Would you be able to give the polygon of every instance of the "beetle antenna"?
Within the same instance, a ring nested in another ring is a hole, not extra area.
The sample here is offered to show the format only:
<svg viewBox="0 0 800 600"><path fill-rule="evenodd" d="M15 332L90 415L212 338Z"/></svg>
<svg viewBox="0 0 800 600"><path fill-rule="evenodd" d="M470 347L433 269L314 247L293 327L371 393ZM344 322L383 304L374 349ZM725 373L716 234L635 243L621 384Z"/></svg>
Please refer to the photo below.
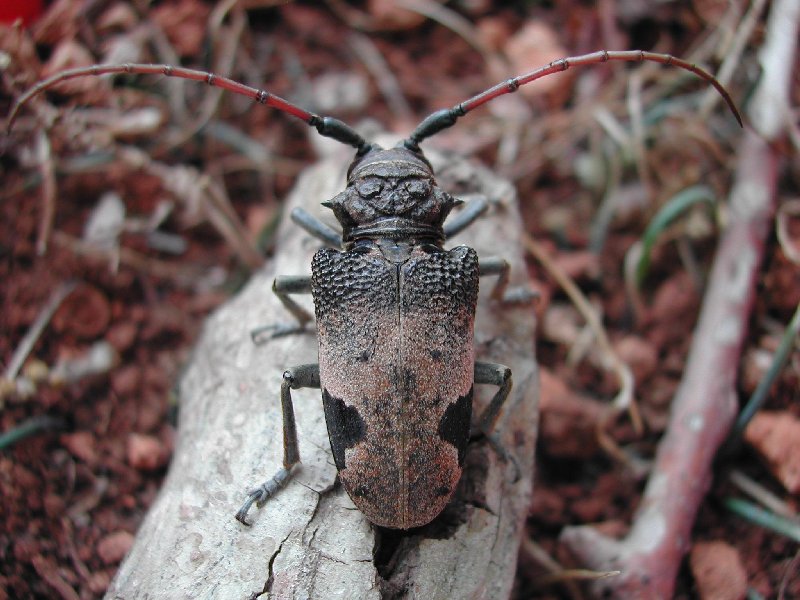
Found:
<svg viewBox="0 0 800 600"><path fill-rule="evenodd" d="M517 91L523 85L555 73L564 71L572 67L598 64L612 61L635 62L649 61L678 67L693 73L709 83L720 93L741 127L743 125L742 118L727 90L714 76L696 65L670 55L637 50L627 51L611 51L603 50L594 53L559 59L525 74L502 82L449 109L444 109L434 112L422 121L404 143L409 149L417 150L420 142L451 126L462 116L499 96Z"/></svg>
<svg viewBox="0 0 800 600"><path fill-rule="evenodd" d="M66 70L56 74L38 83L23 94L16 102L8 117L7 131L10 131L22 107L33 97L64 81L85 76L95 76L120 73L137 74L156 74L204 82L209 85L248 97L257 102L269 106L303 121L310 126L315 127L320 134L356 148L359 155L366 153L372 146L350 126L335 118L317 115L267 91L251 87L231 79L208 72L167 65L145 64L131 64L120 64L97 65Z"/></svg>

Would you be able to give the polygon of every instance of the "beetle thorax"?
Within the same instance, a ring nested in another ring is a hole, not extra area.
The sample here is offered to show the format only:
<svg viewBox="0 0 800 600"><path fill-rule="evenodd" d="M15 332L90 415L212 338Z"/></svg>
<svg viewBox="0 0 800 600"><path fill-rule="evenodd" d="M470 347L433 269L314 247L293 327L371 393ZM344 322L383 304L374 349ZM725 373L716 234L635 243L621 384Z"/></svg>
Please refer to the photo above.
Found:
<svg viewBox="0 0 800 600"><path fill-rule="evenodd" d="M403 147L397 147L389 150L377 149L355 160L349 170L347 188L328 204L343 227L343 239L347 243L366 238L370 239L387 238L440 244L444 239L442 224L456 201L436 185L431 166L424 157Z"/></svg>

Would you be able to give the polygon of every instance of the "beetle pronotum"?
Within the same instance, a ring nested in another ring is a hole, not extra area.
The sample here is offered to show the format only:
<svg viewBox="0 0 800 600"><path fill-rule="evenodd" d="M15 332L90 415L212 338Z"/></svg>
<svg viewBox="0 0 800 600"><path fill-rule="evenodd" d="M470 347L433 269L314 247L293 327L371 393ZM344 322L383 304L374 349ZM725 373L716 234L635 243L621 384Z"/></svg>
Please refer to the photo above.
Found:
<svg viewBox="0 0 800 600"><path fill-rule="evenodd" d="M235 517L243 523L253 502L260 506L290 479L292 467L300 461L291 390L303 387L321 388L332 453L343 485L357 507L375 524L405 530L432 521L448 503L459 480L472 425L472 384L489 383L499 387L485 411L475 420L479 432L488 433L511 388L511 371L503 365L474 361L473 330L479 276L500 275L492 295L501 302L507 297L508 264L502 259L481 259L466 245L444 251L444 241L473 222L487 206L477 199L446 224L445 219L458 201L436 185L433 170L418 144L446 128L474 109L535 80L574 67L613 61L651 61L688 70L713 85L725 100L741 126L741 118L728 92L713 76L697 66L668 55L639 51L603 51L559 60L496 85L455 106L429 114L397 147L385 149L367 141L352 128L337 119L319 116L277 96L210 73L166 65L99 65L65 71L42 81L19 98L9 117L10 128L23 105L37 94L72 78L115 73L159 74L199 81L248 97L300 119L324 135L356 149L345 190L323 205L332 209L342 228L341 235L301 210L292 215L295 222L327 245L314 255L311 276L277 277L273 289L298 324L274 327L272 336L299 332L313 317L289 296L309 292L314 298L319 346L319 363L286 369L281 388L284 443L283 467L271 478L250 493Z"/></svg>

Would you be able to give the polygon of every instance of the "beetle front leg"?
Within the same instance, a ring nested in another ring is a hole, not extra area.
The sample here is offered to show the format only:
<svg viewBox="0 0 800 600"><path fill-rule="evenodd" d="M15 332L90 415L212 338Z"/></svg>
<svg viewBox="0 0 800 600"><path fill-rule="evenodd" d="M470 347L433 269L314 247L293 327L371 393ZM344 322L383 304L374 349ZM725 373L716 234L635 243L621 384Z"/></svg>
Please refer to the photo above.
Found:
<svg viewBox="0 0 800 600"><path fill-rule="evenodd" d="M289 481L292 469L300 460L295 418L291 393L291 389L308 388L320 388L319 364L307 364L288 369L283 373L281 388L281 401L283 424L283 437L284 455L282 468L271 478L258 487L249 491L247 499L234 517L244 525L251 525L246 520L246 516L251 506L255 503L259 508Z"/></svg>
<svg viewBox="0 0 800 600"><path fill-rule="evenodd" d="M489 206L488 200L483 196L479 196L469 201L461 211L455 214L444 223L443 230L447 240L469 226L487 210Z"/></svg>
<svg viewBox="0 0 800 600"><path fill-rule="evenodd" d="M532 291L525 287L517 287L509 289L510 266L507 260L499 257L491 257L479 260L480 276L493 275L499 275L498 279L491 293L491 298L504 304L520 304L529 302L537 295Z"/></svg>
<svg viewBox="0 0 800 600"><path fill-rule="evenodd" d="M297 324L276 324L260 327L251 331L251 336L255 344L259 344L264 340L264 334L269 333L266 339L274 338L305 331L305 325L314 318L308 311L294 301L288 294L311 294L311 278L308 274L299 276L277 276L273 283L273 291L281 301L284 306L297 320Z"/></svg>
<svg viewBox="0 0 800 600"><path fill-rule="evenodd" d="M342 239L342 235L318 219L301 207L298 207L292 210L291 215L292 221L313 236L322 241L327 245L334 248L341 248L343 244Z"/></svg>

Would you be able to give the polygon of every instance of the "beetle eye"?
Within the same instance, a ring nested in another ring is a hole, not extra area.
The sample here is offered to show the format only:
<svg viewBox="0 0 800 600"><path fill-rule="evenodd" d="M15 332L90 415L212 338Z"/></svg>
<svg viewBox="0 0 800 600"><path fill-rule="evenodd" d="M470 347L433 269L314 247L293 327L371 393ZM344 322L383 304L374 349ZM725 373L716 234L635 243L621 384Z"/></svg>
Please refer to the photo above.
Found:
<svg viewBox="0 0 800 600"><path fill-rule="evenodd" d="M355 186L358 193L362 198L371 198L377 195L381 192L383 186L383 182L381 179L373 177L369 177L356 182Z"/></svg>
<svg viewBox="0 0 800 600"><path fill-rule="evenodd" d="M405 188L409 194L415 197L420 198L430 195L431 191L431 186L429 181L422 179L410 179L405 182Z"/></svg>

